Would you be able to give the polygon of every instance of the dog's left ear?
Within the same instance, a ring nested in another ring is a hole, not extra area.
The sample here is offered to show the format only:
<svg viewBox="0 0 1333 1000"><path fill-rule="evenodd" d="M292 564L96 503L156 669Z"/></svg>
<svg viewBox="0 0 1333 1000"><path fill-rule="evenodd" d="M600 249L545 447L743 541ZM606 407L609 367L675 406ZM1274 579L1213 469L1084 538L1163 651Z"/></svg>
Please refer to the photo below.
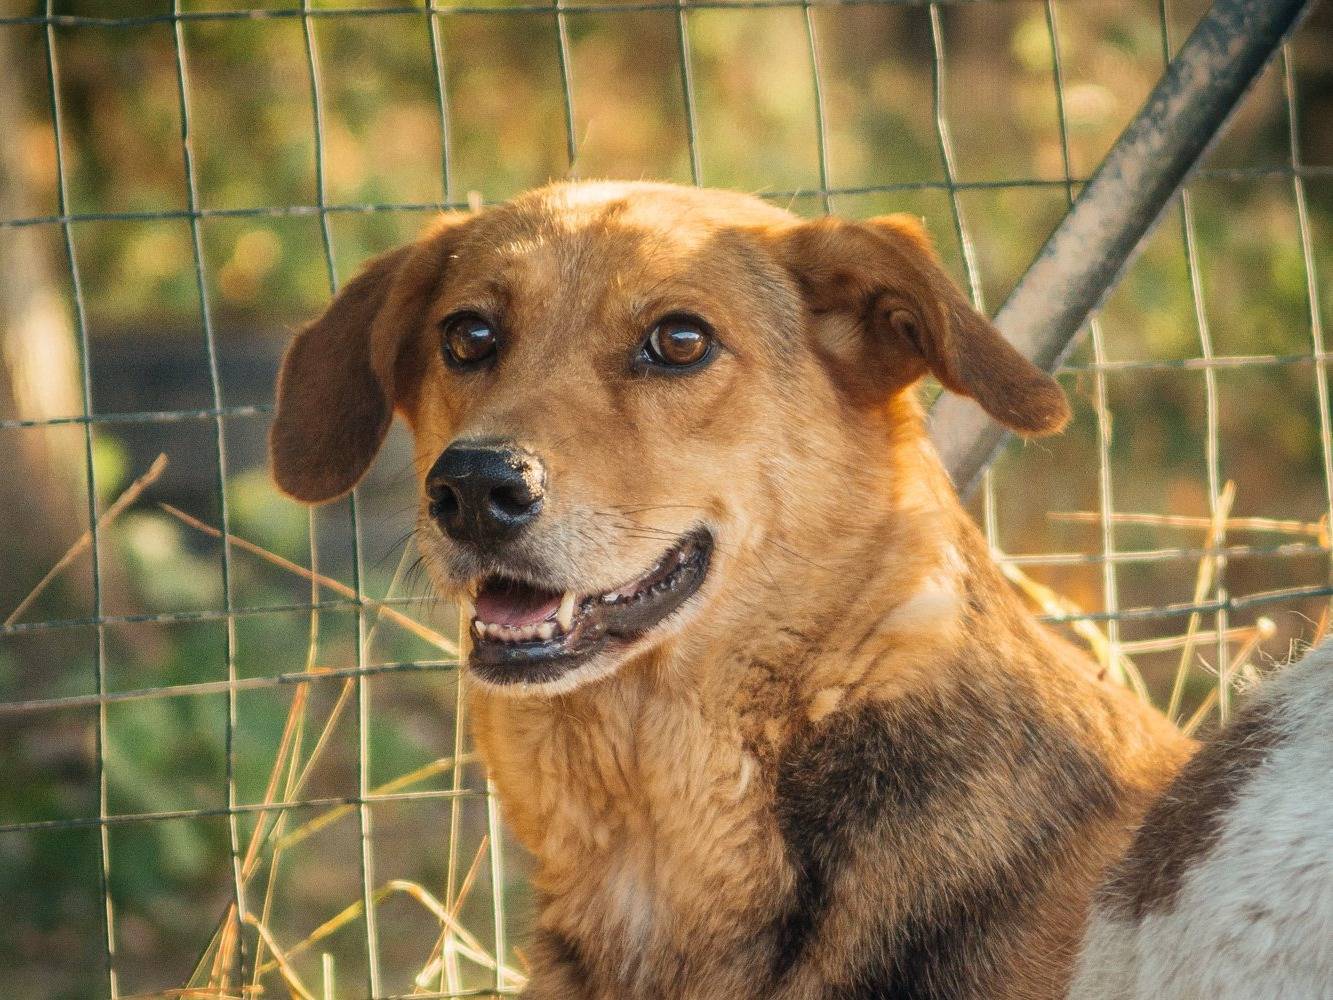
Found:
<svg viewBox="0 0 1333 1000"><path fill-rule="evenodd" d="M372 259L335 297L322 314L301 329L283 358L277 386L276 411L269 438L272 474L278 486L292 498L311 504L328 502L349 492L368 470L407 391L405 373L422 364L410 351L432 294L444 276L448 254L447 233L467 216L442 216L420 239Z"/></svg>
<svg viewBox="0 0 1333 1000"><path fill-rule="evenodd" d="M1024 435L1050 434L1062 429L1070 415L1067 399L1057 383L1013 348L984 316L977 312L943 270L920 223L907 215L888 215L857 223L831 218L797 224L772 234L778 241L783 263L800 284L813 320L830 330L823 345L831 361L840 365L861 391L884 399L914 383L929 370L950 390L973 398L997 421Z"/></svg>

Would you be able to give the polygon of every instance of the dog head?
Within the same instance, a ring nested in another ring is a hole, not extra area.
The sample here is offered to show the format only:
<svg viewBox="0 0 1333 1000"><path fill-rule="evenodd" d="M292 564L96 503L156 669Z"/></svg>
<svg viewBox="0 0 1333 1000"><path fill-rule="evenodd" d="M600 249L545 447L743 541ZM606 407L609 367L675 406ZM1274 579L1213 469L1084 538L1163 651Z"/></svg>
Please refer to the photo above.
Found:
<svg viewBox="0 0 1333 1000"><path fill-rule="evenodd" d="M662 185L595 183L555 185L477 214L444 217L416 241L373 260L293 342L282 366L270 444L275 479L287 494L312 504L349 491L365 473L397 411L412 429L421 494L418 542L438 586L473 607L471 669L483 682L512 691L559 693L609 673L630 658L663 647L743 593L755 568L747 556L782 536L783 520L799 517L808 532L835 532L847 509L862 504L886 437L912 408L910 387L929 370L949 389L972 396L1001 423L1028 435L1059 430L1069 412L1059 387L1012 349L947 279L918 224L904 217L806 222L750 196Z"/></svg>

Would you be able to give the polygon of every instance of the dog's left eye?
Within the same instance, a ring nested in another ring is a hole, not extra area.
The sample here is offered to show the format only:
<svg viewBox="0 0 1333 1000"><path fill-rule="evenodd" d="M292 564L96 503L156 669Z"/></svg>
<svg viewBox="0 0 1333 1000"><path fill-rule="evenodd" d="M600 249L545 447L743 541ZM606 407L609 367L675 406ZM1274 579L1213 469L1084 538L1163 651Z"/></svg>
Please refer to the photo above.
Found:
<svg viewBox="0 0 1333 1000"><path fill-rule="evenodd" d="M444 352L448 361L456 367L465 368L480 364L496 352L497 340L494 330L486 319L474 313L464 312L449 317L442 323L442 336Z"/></svg>
<svg viewBox="0 0 1333 1000"><path fill-rule="evenodd" d="M657 365L674 368L685 368L700 364L713 354L714 337L702 321L686 316L672 316L659 321L652 329L643 347L643 353L647 360Z"/></svg>

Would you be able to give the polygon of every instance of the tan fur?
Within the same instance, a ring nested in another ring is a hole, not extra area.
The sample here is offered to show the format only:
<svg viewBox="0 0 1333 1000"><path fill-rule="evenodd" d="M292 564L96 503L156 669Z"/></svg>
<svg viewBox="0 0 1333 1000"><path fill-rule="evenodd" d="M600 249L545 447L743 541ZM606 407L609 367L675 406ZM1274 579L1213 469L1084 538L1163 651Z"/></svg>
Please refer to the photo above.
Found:
<svg viewBox="0 0 1333 1000"><path fill-rule="evenodd" d="M927 370L1025 433L1058 430L1069 414L1059 388L1011 349L944 277L919 226L903 218L805 223L749 197L655 185L558 185L429 232L394 273L380 276L384 306L370 323L341 299L299 337L285 365L273 446L278 483L302 500L326 499L357 480L371 459L352 430L367 421L365 406L294 412L297 387L377 381L413 429L420 477L451 440L497 435L541 456L551 488L541 526L520 555L540 562L550 587L600 593L637 577L681 534L703 521L717 541L709 576L689 607L618 659L558 690L473 689L474 734L516 835L534 855L541 904L531 995L541 998L1061 997L1094 884L1152 798L1188 755L1187 741L1033 620L1001 578L927 442L912 385ZM714 364L692 376L633 376L625 360L654 320L675 309L704 316L725 345ZM462 376L440 362L437 322L463 307L503 315L505 352L493 370ZM460 555L424 515L418 541L443 592L457 595L468 583ZM346 335L345 315L366 331L375 361L348 375L358 356L315 349ZM865 795L838 796L870 775Z"/></svg>

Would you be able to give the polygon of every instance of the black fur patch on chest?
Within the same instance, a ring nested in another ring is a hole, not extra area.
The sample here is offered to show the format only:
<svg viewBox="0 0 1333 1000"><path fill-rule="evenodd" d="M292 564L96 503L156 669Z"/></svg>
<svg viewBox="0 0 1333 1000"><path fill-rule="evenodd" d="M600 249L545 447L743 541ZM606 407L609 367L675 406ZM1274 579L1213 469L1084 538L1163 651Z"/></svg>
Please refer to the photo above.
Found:
<svg viewBox="0 0 1333 1000"><path fill-rule="evenodd" d="M896 899L897 922L856 929L859 967L846 969L830 995L843 1000L951 1000L982 995L997 966L996 945L1004 924L1030 906L1042 883L1035 874L1053 868L1072 829L1088 816L1111 809L1117 796L1104 767L1091 752L1039 717L1018 691L1001 704L963 688L943 697L916 697L863 705L828 718L794 739L778 765L775 810L797 882L786 913L771 930L774 986L778 985L821 939L827 914L839 904L833 891L852 863L896 851L929 868L931 836L970 811L985 810L990 836L968 855L965 869L940 872L952 885L950 892L924 893L925 899ZM973 789L983 773L1000 779L1011 770L1015 789L1022 782L1027 800L1046 803L1043 815L978 800ZM874 869L859 873L858 894L887 899L899 891Z"/></svg>
<svg viewBox="0 0 1333 1000"><path fill-rule="evenodd" d="M575 941L564 935L549 929L543 929L538 932L535 944L538 954L546 964L557 967L575 981L587 983L592 979L580 949Z"/></svg>

